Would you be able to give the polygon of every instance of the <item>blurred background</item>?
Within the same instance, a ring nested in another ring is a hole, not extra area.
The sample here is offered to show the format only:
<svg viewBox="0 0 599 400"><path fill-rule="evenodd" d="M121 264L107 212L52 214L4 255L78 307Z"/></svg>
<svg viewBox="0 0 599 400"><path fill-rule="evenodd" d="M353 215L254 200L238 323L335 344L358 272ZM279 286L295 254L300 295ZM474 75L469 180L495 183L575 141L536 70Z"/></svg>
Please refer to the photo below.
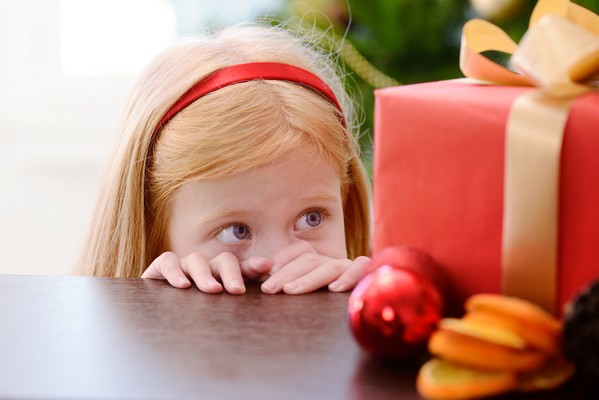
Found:
<svg viewBox="0 0 599 400"><path fill-rule="evenodd" d="M179 38L200 35L208 29L250 20L303 28L324 38L322 45L339 52L339 61L348 74L347 84L360 110L363 157L367 165L371 165L373 111L373 90L381 87L461 77L458 65L461 28L466 20L476 17L489 19L504 29L517 41L525 31L534 0L134 0L0 0L0 273L31 274L69 274L77 258L90 219L100 173L107 158L126 97L143 67L162 49ZM599 11L599 0L573 1L595 11ZM490 55L503 62L501 55Z"/></svg>

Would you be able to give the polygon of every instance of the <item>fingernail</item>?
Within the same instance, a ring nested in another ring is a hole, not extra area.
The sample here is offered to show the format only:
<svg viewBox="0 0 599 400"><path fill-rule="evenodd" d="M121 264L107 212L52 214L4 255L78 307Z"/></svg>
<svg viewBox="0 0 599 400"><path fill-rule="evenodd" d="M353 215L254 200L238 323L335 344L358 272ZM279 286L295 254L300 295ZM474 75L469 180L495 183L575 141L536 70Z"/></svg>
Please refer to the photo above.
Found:
<svg viewBox="0 0 599 400"><path fill-rule="evenodd" d="M299 283L295 281L293 281L284 285L284 290L287 291L293 291L299 288Z"/></svg>
<svg viewBox="0 0 599 400"><path fill-rule="evenodd" d="M189 282L186 278L180 277L179 277L177 281L179 285L183 286L189 284Z"/></svg>
<svg viewBox="0 0 599 400"><path fill-rule="evenodd" d="M341 280L339 281L335 281L333 282L328 286L329 290L334 291L345 291L349 289L349 283L345 280Z"/></svg>
<svg viewBox="0 0 599 400"><path fill-rule="evenodd" d="M263 291L265 291L271 293L275 292L276 288L276 283L269 281L265 281L262 285L261 287Z"/></svg>
<svg viewBox="0 0 599 400"><path fill-rule="evenodd" d="M245 288L241 282L239 281L232 281L230 282L229 283L229 287L235 291L237 293L245 293Z"/></svg>
<svg viewBox="0 0 599 400"><path fill-rule="evenodd" d="M234 280L230 282L229 285L232 288L238 289L242 289L244 288L243 284L239 281L238 280Z"/></svg>
<svg viewBox="0 0 599 400"><path fill-rule="evenodd" d="M281 269L281 266L277 264L273 264L270 270L270 273L273 274L277 272Z"/></svg>

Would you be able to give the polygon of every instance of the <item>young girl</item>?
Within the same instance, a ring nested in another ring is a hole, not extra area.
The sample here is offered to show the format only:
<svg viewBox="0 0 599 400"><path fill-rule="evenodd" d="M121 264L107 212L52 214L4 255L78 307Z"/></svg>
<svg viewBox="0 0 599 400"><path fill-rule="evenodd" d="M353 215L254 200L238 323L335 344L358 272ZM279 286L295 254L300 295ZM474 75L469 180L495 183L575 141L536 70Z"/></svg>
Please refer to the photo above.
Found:
<svg viewBox="0 0 599 400"><path fill-rule="evenodd" d="M165 51L145 70L130 99L113 157L105 173L88 239L76 273L102 276L165 279L174 287L188 288L192 280L200 291L244 294L244 280L262 280L261 289L264 293L307 293L328 285L330 291L345 291L353 288L363 273L369 255L370 231L369 185L360 160L357 142L350 130L353 116L349 99L327 58L281 29L238 25L206 38L180 44Z"/></svg>

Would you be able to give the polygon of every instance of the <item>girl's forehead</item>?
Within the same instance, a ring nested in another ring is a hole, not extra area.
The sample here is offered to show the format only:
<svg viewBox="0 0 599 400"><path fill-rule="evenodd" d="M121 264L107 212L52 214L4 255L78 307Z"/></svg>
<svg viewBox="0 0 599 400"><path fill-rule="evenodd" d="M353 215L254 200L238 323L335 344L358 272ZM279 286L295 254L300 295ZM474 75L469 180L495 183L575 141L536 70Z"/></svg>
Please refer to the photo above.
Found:
<svg viewBox="0 0 599 400"><path fill-rule="evenodd" d="M295 143L282 143L274 141L270 143L261 143L265 146L255 144L250 148L241 149L235 145L234 153L228 153L220 163L207 175L208 179L214 172L214 177L221 178L234 176L244 172L266 169L272 166L276 169L285 169L290 172L295 171L304 173L308 170L314 170L313 173L317 174L325 165L336 170L341 177L346 167L342 162L335 160L325 147L308 141L295 141ZM276 150L268 148L271 144Z"/></svg>
<svg viewBox="0 0 599 400"><path fill-rule="evenodd" d="M341 199L341 178L336 167L324 157L319 157L314 152L297 149L281 156L271 162L244 170L221 178L205 180L201 179L190 182L183 187L181 191L183 197L192 197L196 202L207 203L219 202L223 204L235 200L245 201L256 200L258 205L261 200L268 199L273 200L278 196L281 201L293 198L318 198Z"/></svg>
<svg viewBox="0 0 599 400"><path fill-rule="evenodd" d="M180 226L202 227L201 229L213 230L230 223L245 223L260 226L271 224L275 225L292 223L303 213L310 209L336 210L341 213L343 203L340 178L335 168L320 158L312 158L298 152L270 164L254 168L223 178L191 182L177 191L170 206L169 221L170 230Z"/></svg>

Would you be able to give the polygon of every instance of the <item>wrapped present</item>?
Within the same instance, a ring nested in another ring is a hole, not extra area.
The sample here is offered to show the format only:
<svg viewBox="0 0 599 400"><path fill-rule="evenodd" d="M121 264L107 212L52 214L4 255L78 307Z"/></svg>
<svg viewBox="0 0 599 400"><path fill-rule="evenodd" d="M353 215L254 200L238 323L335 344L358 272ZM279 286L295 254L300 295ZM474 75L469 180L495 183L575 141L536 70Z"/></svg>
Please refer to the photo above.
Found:
<svg viewBox="0 0 599 400"><path fill-rule="evenodd" d="M500 293L526 298L554 312L562 313L564 304L581 288L599 276L599 99L592 77L599 72L599 30L598 16L564 0L540 0L531 20L531 27L519 45L514 44L504 33L486 21L470 21L464 28L461 67L467 76L491 83L485 84L461 80L428 83L381 89L376 92L374 174L374 252L393 245L411 245L428 252L446 269L460 302L471 294L483 292ZM488 49L514 53L513 60L521 72L515 72L494 64L480 54Z"/></svg>

